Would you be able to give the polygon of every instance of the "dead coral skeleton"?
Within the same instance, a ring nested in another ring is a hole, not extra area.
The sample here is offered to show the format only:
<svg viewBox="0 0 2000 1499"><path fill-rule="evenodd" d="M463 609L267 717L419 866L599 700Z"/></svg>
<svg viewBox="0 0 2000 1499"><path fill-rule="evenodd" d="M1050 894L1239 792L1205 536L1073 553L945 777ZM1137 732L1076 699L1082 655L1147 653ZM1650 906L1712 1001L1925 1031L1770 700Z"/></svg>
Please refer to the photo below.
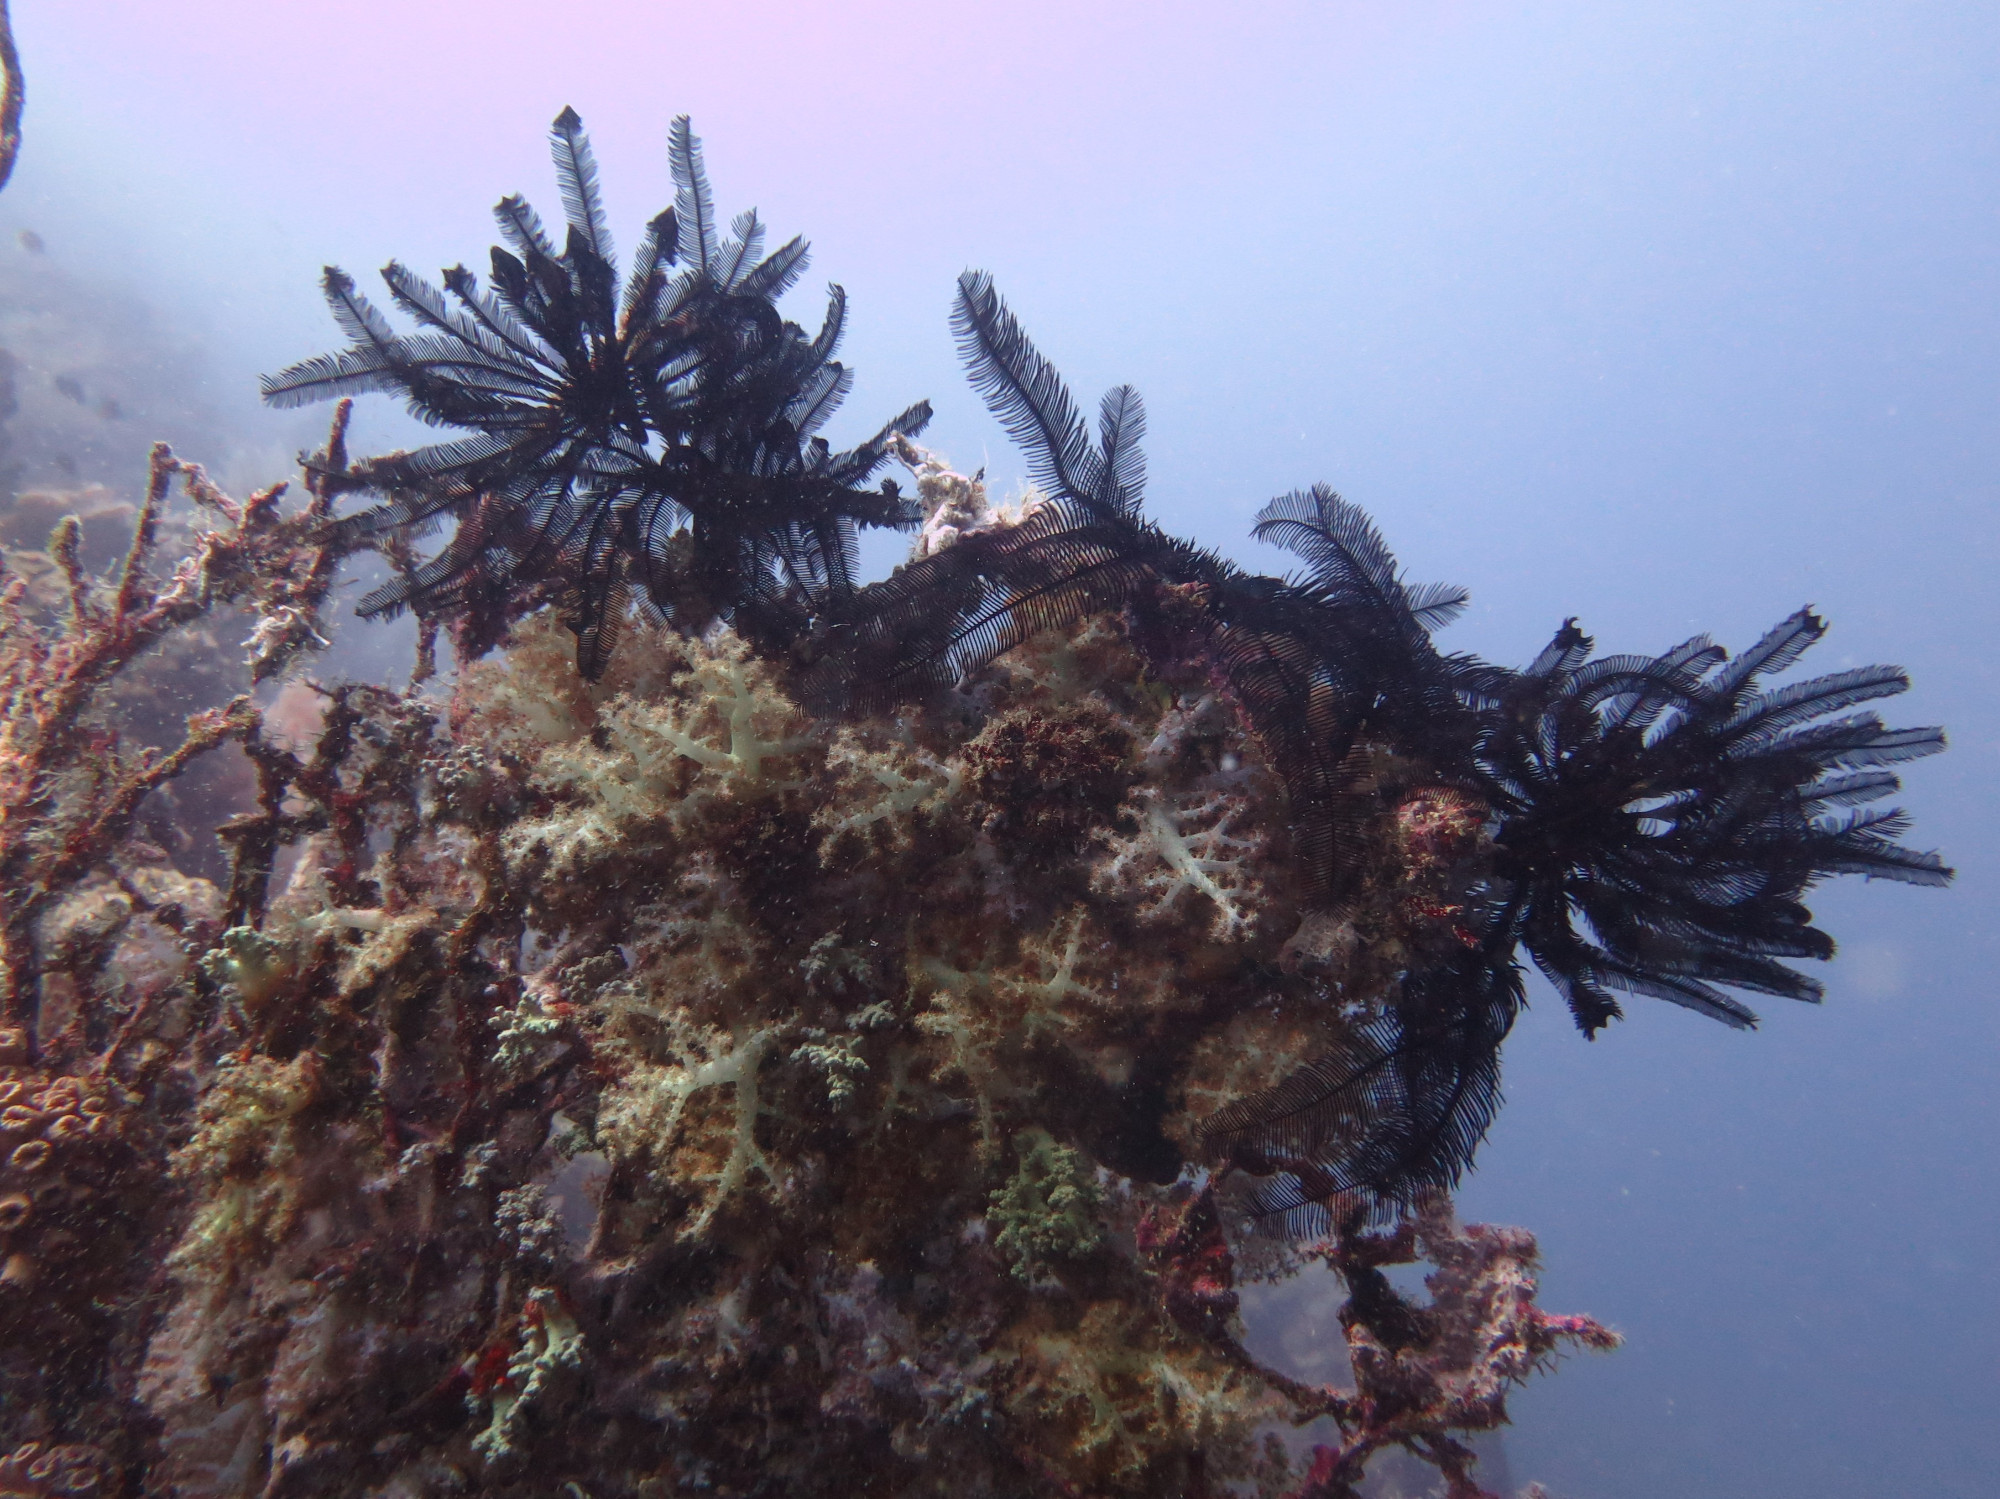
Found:
<svg viewBox="0 0 2000 1499"><path fill-rule="evenodd" d="M1455 1224L1447 1199L1434 1198L1395 1233L1342 1235L1324 1252L1349 1285L1350 1297L1341 1315L1356 1381L1354 1392L1335 1394L1327 1407L1343 1430L1339 1445L1316 1447L1306 1481L1293 1499L1356 1499L1368 1458L1385 1447L1399 1446L1445 1478L1447 1499L1494 1499L1473 1477L1474 1454L1451 1433L1490 1430L1507 1423L1506 1396L1571 1346L1606 1352L1620 1346L1620 1336L1588 1317L1545 1314L1535 1303L1537 1242L1525 1229ZM1437 1267L1426 1279L1432 1302L1417 1307L1398 1294L1383 1275L1381 1266L1416 1261L1420 1254Z"/></svg>
<svg viewBox="0 0 2000 1499"><path fill-rule="evenodd" d="M98 712L105 687L149 648L218 607L249 607L257 616L249 665L253 682L273 676L307 645L323 638L313 623L332 583L341 553L324 539L331 495L313 480L309 505L290 516L280 511L281 483L237 503L215 486L200 469L157 445L129 547L115 573L101 584L86 573L79 556L80 530L72 519L59 523L48 547L66 583L67 610L52 624L36 618L28 604L26 582L0 564L0 907L0 1022L27 1026L33 1045L40 965L33 932L40 914L71 886L105 864L146 797L223 740L250 732L258 720L247 696L188 718L184 739L173 748L128 750ZM198 533L192 550L162 579L151 572L171 487L177 478L199 510L223 523ZM336 416L326 461L340 467L347 416L345 404Z"/></svg>
<svg viewBox="0 0 2000 1499"><path fill-rule="evenodd" d="M983 473L971 477L954 471L939 455L918 445L906 435L896 434L888 449L915 477L924 519L910 550L912 561L935 555L969 535L1022 523L1043 504L1042 496L1032 491L1024 495L1018 504L995 506L990 502Z"/></svg>

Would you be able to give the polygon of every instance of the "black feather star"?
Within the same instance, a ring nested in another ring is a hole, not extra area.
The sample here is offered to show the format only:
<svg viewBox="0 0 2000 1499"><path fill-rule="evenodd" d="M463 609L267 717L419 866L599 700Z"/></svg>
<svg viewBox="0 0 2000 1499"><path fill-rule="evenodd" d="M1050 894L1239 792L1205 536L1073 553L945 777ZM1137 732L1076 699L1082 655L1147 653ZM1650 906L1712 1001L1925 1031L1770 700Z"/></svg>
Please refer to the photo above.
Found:
<svg viewBox="0 0 2000 1499"><path fill-rule="evenodd" d="M1945 741L1938 728L1890 729L1874 714L1847 710L1907 690L1908 678L1896 667L1866 667L1764 690L1759 680L1793 665L1826 630L1819 616L1801 609L1734 660L1699 636L1658 658L1591 658L1592 641L1569 623L1528 670L1510 680L1488 712L1476 754L1479 775L1499 819L1496 872L1510 889L1501 926L1519 938L1589 1035L1620 1013L1613 990L1664 998L1737 1026L1753 1026L1756 1016L1724 987L1813 1001L1822 987L1782 960L1831 957L1834 946L1801 902L1808 888L1830 874L1850 873L1938 886L1952 877L1935 854L1913 852L1894 842L1908 821L1902 812L1873 807L1900 786L1889 765L1940 751Z"/></svg>
<svg viewBox="0 0 2000 1499"><path fill-rule="evenodd" d="M325 295L353 346L264 379L264 399L282 407L361 391L397 391L420 419L470 436L356 464L339 482L386 496L386 503L342 522L353 538L413 534L451 515L458 529L438 555L362 599L361 613L455 617L478 640L525 598L555 596L579 640L579 666L591 676L602 668L620 624L635 606L649 606L690 631L723 617L768 647L803 633L818 610L854 589L856 529L914 526L921 516L890 484L864 490L896 436L922 430L929 407L915 404L858 447L838 454L816 434L847 393L852 377L835 359L846 307L839 287L816 335L783 318L775 303L803 274L808 250L797 237L767 255L754 211L719 231L698 144L684 116L675 122L669 146L677 203L651 221L621 296L589 141L575 112L565 108L550 132L568 227L560 250L525 200L509 196L494 211L507 247L492 249L488 287L461 266L444 273L444 293L394 262L382 272L393 299L421 328L399 335L340 270L327 269Z"/></svg>
<svg viewBox="0 0 2000 1499"><path fill-rule="evenodd" d="M1022 523L973 533L825 610L804 687L808 700L822 709L886 705L956 681L1039 630L1063 627L1092 612L1123 607L1160 582L1210 577L1227 566L1158 530L1142 519L1144 411L1136 391L1120 386L1105 396L1095 443L1057 371L1036 350L982 272L961 276L951 321L975 385L1027 453L1032 476L1046 497Z"/></svg>
<svg viewBox="0 0 2000 1499"><path fill-rule="evenodd" d="M1202 1137L1219 1160L1258 1179L1249 1197L1257 1212L1304 1236L1322 1234L1340 1218L1383 1221L1427 1192L1455 1187L1493 1121L1500 1102L1500 1049L1524 1002L1521 970L1511 959L1511 944L1486 943L1438 968L1407 974L1392 1004L1353 1025L1345 1046L1304 1066L1281 1084L1222 1107L1202 1123Z"/></svg>
<svg viewBox="0 0 2000 1499"><path fill-rule="evenodd" d="M1952 878L1937 856L1899 846L1905 814L1873 807L1900 787L1891 766L1944 748L1939 729L1891 729L1875 714L1847 710L1906 690L1909 680L1895 667L1865 667L1765 690L1759 680L1790 667L1826 630L1820 617L1801 609L1736 659L1699 637L1657 657L1592 657L1592 642L1570 622L1528 670L1488 679L1469 771L1494 810L1495 864L1474 947L1441 965L1408 974L1382 1016L1358 1027L1349 1045L1271 1089L1221 1109L1205 1123L1205 1137L1222 1158L1262 1178L1254 1200L1303 1230L1324 1229L1330 1203L1378 1216L1430 1189L1453 1186L1470 1164L1499 1104L1499 1049L1524 1002L1517 948L1525 948L1590 1036L1620 1014L1615 991L1661 997L1741 1028L1757 1018L1728 988L1816 1001L1822 986L1783 960L1832 957L1833 939L1814 926L1802 897L1826 876L1851 873L1935 886Z"/></svg>
<svg viewBox="0 0 2000 1499"><path fill-rule="evenodd" d="M1350 752L1363 736L1471 743L1471 720L1461 698L1487 668L1434 650L1429 632L1464 608L1462 589L1407 584L1365 514L1323 487L1277 500L1259 517L1258 536L1295 550L1309 566L1293 581L1256 576L1163 531L1144 517L1143 404L1132 386L1117 386L1102 399L1095 441L1061 376L1030 340L983 272L960 278L952 322L973 383L1023 450L1043 501L1022 523L974 533L825 610L806 696L820 709L884 705L960 679L1037 631L1062 628L1093 611L1122 609L1156 652L1196 650L1223 673L1291 791L1295 839L1313 892L1330 901L1341 880L1341 831L1355 816Z"/></svg>

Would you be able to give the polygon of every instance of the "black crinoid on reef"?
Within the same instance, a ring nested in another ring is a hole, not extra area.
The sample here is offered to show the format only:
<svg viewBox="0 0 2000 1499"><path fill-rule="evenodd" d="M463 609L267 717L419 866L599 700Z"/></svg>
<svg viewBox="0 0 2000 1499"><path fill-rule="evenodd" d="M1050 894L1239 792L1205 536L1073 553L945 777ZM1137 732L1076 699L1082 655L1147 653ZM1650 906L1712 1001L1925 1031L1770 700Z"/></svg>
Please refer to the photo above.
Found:
<svg viewBox="0 0 2000 1499"><path fill-rule="evenodd" d="M1768 688L1762 680L1795 664L1826 626L1803 609L1736 658L1700 637L1659 656L1592 657L1592 641L1569 622L1535 663L1518 672L1439 652L1430 634L1464 607L1462 590L1408 584L1367 516L1323 485L1279 498L1259 515L1255 535L1297 553L1305 570L1286 580L1255 576L1160 530L1141 516L1143 407L1130 386L1106 395L1095 444L1057 372L1035 349L982 273L962 277L953 320L975 384L1025 451L1046 500L1017 524L974 533L829 607L808 694L825 707L856 700L877 704L959 678L1031 635L1101 609L1119 610L1153 669L1169 682L1195 664L1224 686L1285 782L1301 883L1317 903L1300 933L1335 930L1361 877L1349 831L1415 792L1483 827L1490 854L1468 890L1452 949L1403 970L1387 1004L1355 1014L1349 1042L1274 1088L1219 1109L1204 1130L1218 1161L1260 1177L1259 1206L1305 1230L1351 1212L1375 1218L1461 1177L1498 1104L1499 1049L1525 999L1519 949L1551 980L1587 1036L1620 1014L1614 993L1651 994L1744 1028L1756 1019L1727 987L1815 1000L1821 987L1784 960L1833 955L1801 898L1822 877L1846 872L1936 886L1951 878L1937 857L1898 846L1904 814L1873 808L1900 784L1888 766L1942 749L1939 729L1893 729L1857 707L1908 688L1900 669L1874 666ZM1314 943L1294 939L1303 972L1313 972ZM1325 981L1326 1004L1344 1004L1338 981Z"/></svg>
<svg viewBox="0 0 2000 1499"><path fill-rule="evenodd" d="M1477 737L1464 761L1438 768L1485 799L1493 841L1491 866L1462 953L1404 975L1396 1004L1357 1032L1352 1052L1323 1059L1272 1091L1222 1110L1208 1124L1213 1138L1239 1162L1281 1172L1264 1191L1266 1205L1315 1217L1315 1206L1348 1191L1373 1206L1455 1178L1469 1162L1498 1102L1498 1049L1524 1000L1516 949L1524 947L1589 1037L1620 1014L1615 991L1664 998L1741 1028L1757 1018L1727 987L1816 1001L1822 986L1782 960L1833 956L1833 939L1815 927L1801 897L1823 876L1846 873L1938 886L1952 877L1937 857L1898 846L1904 814L1871 807L1900 785L1888 765L1941 750L1941 730L1888 728L1876 714L1845 711L1907 689L1908 679L1894 667L1868 667L1764 689L1758 679L1792 665L1826 630L1823 620L1801 609L1736 658L1700 637L1657 657L1592 657L1592 641L1570 622L1527 670L1486 679L1474 715Z"/></svg>
<svg viewBox="0 0 2000 1499"><path fill-rule="evenodd" d="M405 539L450 515L457 530L439 553L363 598L363 615L409 609L456 624L463 643L482 648L531 600L555 599L576 636L584 674L600 672L620 624L634 608L651 608L690 632L725 618L753 642L769 647L797 636L825 601L853 590L857 527L911 528L920 518L891 483L863 489L896 436L922 430L929 405L914 404L858 448L836 453L815 433L840 404L853 378L833 357L842 332L846 298L838 286L816 335L783 318L776 301L805 271L808 247L797 237L764 256L764 227L750 210L720 230L698 143L685 116L675 121L669 149L677 203L651 220L621 294L590 146L575 111L564 109L550 132L568 225L560 250L526 201L510 195L494 211L509 248L493 247L488 287L462 266L444 272L444 293L394 261L382 271L392 297L422 331L399 335L338 268L326 270L324 292L352 348L301 363L262 382L265 399L283 407L367 390L400 393L418 418L472 435L363 462L335 478L340 486L383 494L387 502L342 522L351 539Z"/></svg>

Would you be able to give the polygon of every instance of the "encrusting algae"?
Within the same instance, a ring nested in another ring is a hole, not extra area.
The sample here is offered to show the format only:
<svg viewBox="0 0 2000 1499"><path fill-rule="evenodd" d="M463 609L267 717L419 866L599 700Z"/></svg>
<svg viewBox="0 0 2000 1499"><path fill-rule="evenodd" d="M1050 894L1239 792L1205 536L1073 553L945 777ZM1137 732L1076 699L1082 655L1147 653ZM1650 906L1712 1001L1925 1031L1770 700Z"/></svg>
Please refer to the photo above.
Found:
<svg viewBox="0 0 2000 1499"><path fill-rule="evenodd" d="M843 300L817 340L774 318L803 246L760 260L754 216L720 237L691 134L676 126L677 209L656 219L620 313L581 123L566 111L555 133L573 215L564 250L511 198L490 294L457 270L442 295L392 265L398 303L472 352L506 400L459 392L332 271L327 290L358 346L272 380L277 397L403 386L489 440L348 464L344 404L295 511L273 489L239 505L162 449L123 566L94 578L60 525L42 567L0 574L0 1002L0 1486L8 1492L399 1499L743 1495L1353 1496L1386 1448L1428 1464L1453 1499L1481 1496L1464 1436L1504 1424L1507 1394L1565 1350L1617 1345L1599 1323L1538 1310L1531 1235L1454 1221L1447 1194L1489 1121L1525 945L1592 1028L1619 987L1741 1018L1713 982L1796 992L1771 956L1823 956L1795 895L1837 869L1945 877L1851 807L1894 786L1881 764L1936 748L1936 733L1822 715L1896 689L1882 668L1758 694L1822 628L1804 613L1732 663L1707 643L1596 664L1573 626L1524 674L1437 655L1427 635L1457 595L1405 585L1365 519L1328 492L1278 501L1263 522L1309 561L1307 580L1252 579L1140 518L1137 395L1113 391L1094 446L1059 382L979 277L962 286L959 321L978 380L1038 454L1046 489L1009 508L914 442L919 407L847 455L810 438L846 378L829 359ZM319 644L337 561L362 548L396 570L370 608L414 607L424 643L412 689L291 678L192 717L177 749L122 743L119 691L180 664L154 647L237 618L252 688ZM1350 1383L1320 1386L1263 1363L1246 1348L1239 1289L1319 1261L1341 1276ZM140 832L140 806L203 753L240 751L222 882L187 874ZM609 350L646 390L554 460L499 415L612 399L572 369ZM915 532L910 562L880 585L850 577L852 531L869 523ZM1618 867L1631 903L1570 925L1577 870ZM163 579L161 523L178 477L201 517ZM459 528L435 560L416 558L409 528L449 512ZM911 470L918 498L857 486L891 457ZM359 488L391 496L385 508L336 520L337 498ZM1383 1273L1421 1259L1432 1267L1421 1301ZM449 630L460 664L443 685L430 654Z"/></svg>

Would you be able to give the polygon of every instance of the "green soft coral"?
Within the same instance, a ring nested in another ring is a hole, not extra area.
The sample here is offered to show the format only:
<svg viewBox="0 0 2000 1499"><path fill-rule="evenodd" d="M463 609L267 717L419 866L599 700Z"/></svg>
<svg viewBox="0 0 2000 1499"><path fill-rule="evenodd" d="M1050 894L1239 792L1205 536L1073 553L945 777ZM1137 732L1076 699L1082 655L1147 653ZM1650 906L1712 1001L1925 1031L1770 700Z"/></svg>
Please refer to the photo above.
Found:
<svg viewBox="0 0 2000 1499"><path fill-rule="evenodd" d="M484 1393L490 1408L488 1426L472 1437L473 1450L490 1463L518 1454L530 1413L548 1397L560 1375L580 1369L585 1338L554 1290L539 1287L529 1293L523 1312L521 1342L506 1366L505 1376ZM467 1397L471 1412L477 1415L480 1396L476 1393Z"/></svg>
<svg viewBox="0 0 2000 1499"><path fill-rule="evenodd" d="M1029 1128L1014 1136L1018 1166L1014 1176L992 1194L988 1214L995 1246L1011 1263L1012 1273L1025 1283L1043 1279L1053 1261L1078 1259L1093 1252L1103 1241L1103 1228L1097 1213L1103 1196L1092 1169L1080 1152L1058 1143L1045 1129Z"/></svg>

